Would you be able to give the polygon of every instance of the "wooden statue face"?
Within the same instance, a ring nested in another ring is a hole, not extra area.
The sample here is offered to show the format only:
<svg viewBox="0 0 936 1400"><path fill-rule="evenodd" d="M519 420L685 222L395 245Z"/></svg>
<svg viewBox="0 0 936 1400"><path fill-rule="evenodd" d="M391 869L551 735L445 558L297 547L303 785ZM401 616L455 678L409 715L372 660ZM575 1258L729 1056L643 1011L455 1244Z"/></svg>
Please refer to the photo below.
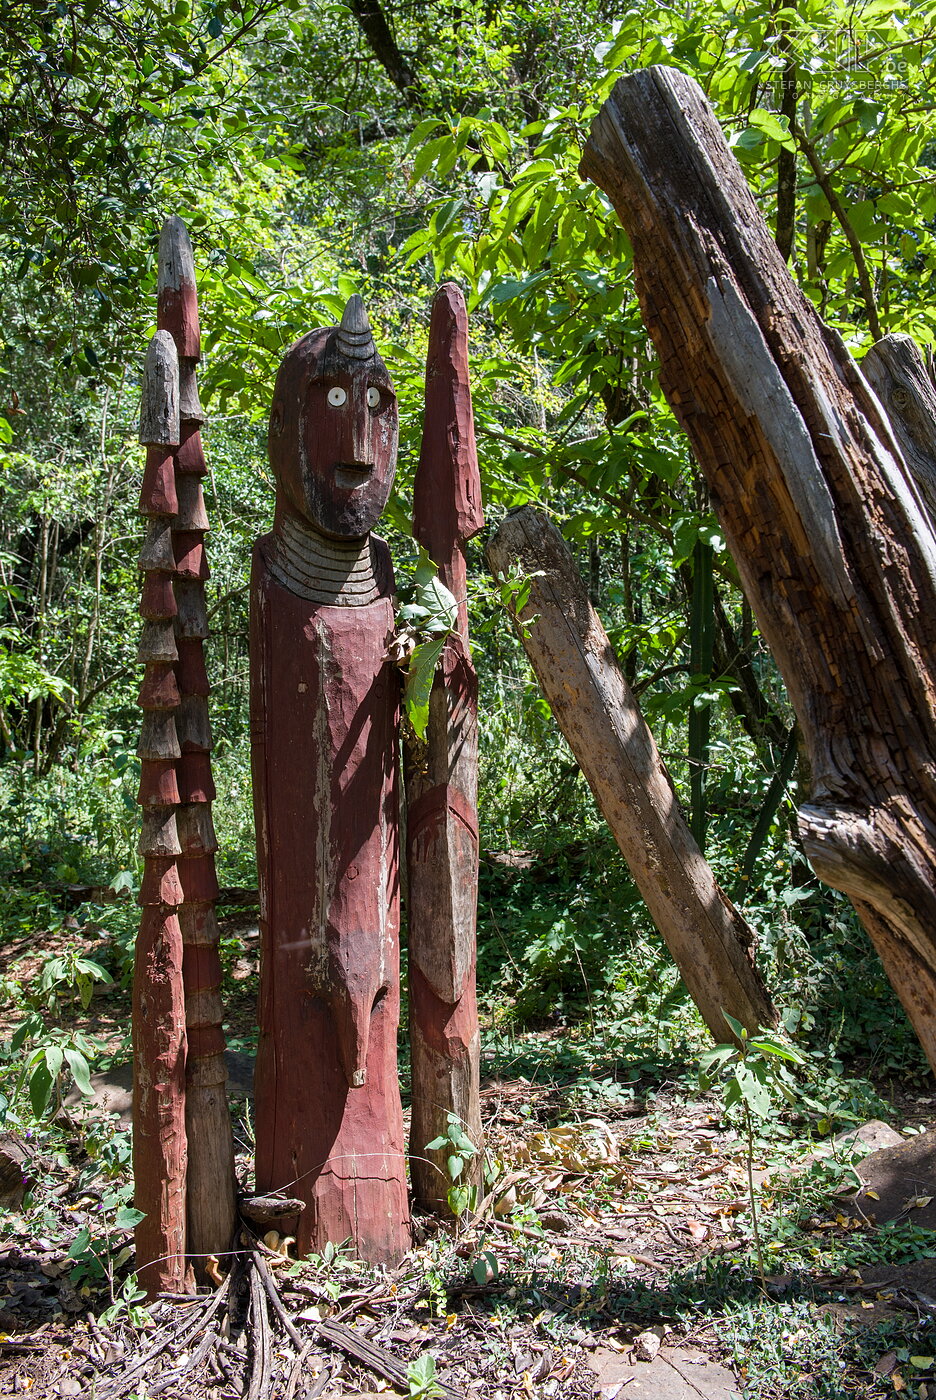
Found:
<svg viewBox="0 0 936 1400"><path fill-rule="evenodd" d="M343 353L337 328L313 331L290 349L281 365L275 388L269 435L270 462L278 484L291 506L321 533L336 538L362 538L374 527L386 504L394 480L398 435L397 403L388 371L375 350L364 359Z"/></svg>

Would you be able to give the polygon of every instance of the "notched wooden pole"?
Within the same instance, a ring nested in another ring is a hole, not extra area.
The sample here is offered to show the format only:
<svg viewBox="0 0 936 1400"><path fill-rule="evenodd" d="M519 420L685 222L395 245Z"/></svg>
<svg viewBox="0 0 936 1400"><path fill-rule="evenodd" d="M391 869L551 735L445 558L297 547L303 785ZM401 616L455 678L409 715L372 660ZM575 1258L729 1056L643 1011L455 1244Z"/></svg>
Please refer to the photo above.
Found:
<svg viewBox="0 0 936 1400"><path fill-rule="evenodd" d="M175 570L171 531L177 506L172 453L179 440L179 366L173 337L161 329L149 345L144 371L139 439L148 449L139 509L148 524L140 559L144 583L140 608L144 622L138 658L146 667L139 697L143 718L140 743L141 777L138 800L144 811L139 848L145 866L139 901L143 910L135 948L132 1004L134 1201L143 1218L135 1229L137 1274L150 1299L161 1291L180 1292L187 1288L185 1209L186 1151L185 1110L185 1020L182 978L182 939L178 913L183 898L178 868L180 849L177 826L179 745L176 727L179 697L174 667L178 655L173 624L176 608L172 582Z"/></svg>
<svg viewBox="0 0 936 1400"><path fill-rule="evenodd" d="M678 967L689 993L717 1041L731 1039L723 1011L729 1012L750 1031L775 1024L778 1017L753 961L754 932L720 889L683 816L666 769L570 553L558 531L541 512L525 507L510 513L487 545L486 558L496 577L507 577L516 565L529 578L530 596L519 614L511 607L520 638L559 726L578 761L645 902Z"/></svg>
<svg viewBox="0 0 936 1400"><path fill-rule="evenodd" d="M477 784L477 679L469 652L465 543L484 526L468 368L468 321L463 295L455 284L443 284L433 302L427 363L424 431L414 490L414 536L439 567L439 578L458 601L458 627L445 644L431 692L425 743L404 726L404 776L407 796L408 956L412 1090L410 1169L416 1203L437 1213L447 1213L449 1149L427 1150L427 1144L446 1133L449 1114L456 1114L460 1127L477 1149L458 1183L472 1185L480 1179L482 1136L479 1093L480 1044L475 983L478 861Z"/></svg>
<svg viewBox="0 0 936 1400"><path fill-rule="evenodd" d="M215 908L218 889L215 868L216 842L210 809L215 793L211 769L211 734L204 646L208 633L205 585L209 576L205 540L209 525L201 483L207 471L200 435L204 416L198 396L196 367L200 354L200 331L192 249L184 222L175 215L164 223L159 248L157 321L162 335L171 334L179 360L178 445L173 455L176 510L172 520L175 601L176 673L179 695L177 717L179 806L176 820L180 850L178 869L184 898L178 913L183 943L183 977L187 1034L186 1070L187 1188L187 1247L200 1282L205 1280L205 1260L212 1255L223 1257L231 1246L236 1218L232 1130L226 1090L225 1040L222 1029L220 934Z"/></svg>
<svg viewBox="0 0 936 1400"><path fill-rule="evenodd" d="M594 121L581 169L606 191L632 241L637 296L661 360L661 385L692 444L761 631L775 655L801 726L812 771L811 792L799 813L803 845L818 876L851 896L934 1068L936 1064L936 680L936 542L882 409L837 335L826 327L792 281L710 107L694 82L669 68L652 68L620 80Z"/></svg>

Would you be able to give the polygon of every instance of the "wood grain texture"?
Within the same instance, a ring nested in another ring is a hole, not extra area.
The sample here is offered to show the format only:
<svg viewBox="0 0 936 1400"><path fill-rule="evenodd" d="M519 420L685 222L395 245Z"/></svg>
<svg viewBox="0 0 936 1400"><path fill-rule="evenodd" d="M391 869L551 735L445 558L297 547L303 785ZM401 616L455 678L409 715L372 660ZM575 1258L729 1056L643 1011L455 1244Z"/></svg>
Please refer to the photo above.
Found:
<svg viewBox="0 0 936 1400"><path fill-rule="evenodd" d="M140 442L148 446L176 446L179 441L179 364L174 341L169 333L158 329L149 344L144 366L139 433Z"/></svg>
<svg viewBox="0 0 936 1400"><path fill-rule="evenodd" d="M432 689L425 743L404 725L404 779L406 784L408 957L412 1091L410 1169L416 1203L439 1214L448 1214L447 1148L429 1150L426 1145L446 1133L451 1113L477 1149L459 1182L470 1185L480 1181L482 1134L479 1092L480 1041L476 997L476 938L478 859L477 786L477 681L468 646L467 573L464 544L484 526L468 367L468 322L463 293L453 284L443 284L433 302L427 359L424 428L414 488L414 535L439 568L439 577L458 602L458 628L446 642Z"/></svg>
<svg viewBox="0 0 936 1400"><path fill-rule="evenodd" d="M606 191L632 241L638 297L661 361L661 385L691 441L762 633L773 651L801 726L811 768L811 792L799 811L803 845L818 876L851 896L930 1059L936 1068L936 846L936 675L936 542L880 404L837 335L826 327L792 281L706 99L691 80L671 69L653 68L620 80L594 122L581 169ZM751 360L738 363L738 341L751 349Z"/></svg>
<svg viewBox="0 0 936 1400"><path fill-rule="evenodd" d="M920 493L931 522L936 521L936 389L917 343L907 334L890 334L878 341L867 353L861 363L863 373L878 397L888 417L903 458Z"/></svg>
<svg viewBox="0 0 936 1400"><path fill-rule="evenodd" d="M718 1041L729 1038L723 1011L728 1011L750 1031L776 1023L777 1015L754 964L752 931L718 886L687 825L661 757L562 536L542 513L526 507L510 513L487 545L486 556L494 574L505 577L516 563L530 579L529 601L516 619L523 646L561 729L579 763L653 918L704 1021Z"/></svg>
<svg viewBox="0 0 936 1400"><path fill-rule="evenodd" d="M193 253L187 228L181 218L173 214L165 220L161 233L158 254L159 326L173 337L180 359L197 360L200 355L200 328Z"/></svg>
<svg viewBox="0 0 936 1400"><path fill-rule="evenodd" d="M158 903L144 906L135 952L132 1017L134 1070L133 1131L134 1204L145 1216L135 1229L137 1274L150 1299L161 1291L182 1292L188 1288L185 1246L185 1184L187 1156L184 1110L185 1053L186 1048L184 1002L182 991L182 937L175 909Z"/></svg>
<svg viewBox="0 0 936 1400"><path fill-rule="evenodd" d="M396 1264L409 1245L409 1221L396 1048L399 1009L399 890L397 742L400 681L387 655L394 619L389 597L358 607L320 607L286 590L268 571L263 539L255 552L251 591L251 734L261 899L261 970L260 1035L256 1071L256 1177L258 1193L283 1191L307 1203L293 1229L300 1254L351 1238L362 1258Z"/></svg>

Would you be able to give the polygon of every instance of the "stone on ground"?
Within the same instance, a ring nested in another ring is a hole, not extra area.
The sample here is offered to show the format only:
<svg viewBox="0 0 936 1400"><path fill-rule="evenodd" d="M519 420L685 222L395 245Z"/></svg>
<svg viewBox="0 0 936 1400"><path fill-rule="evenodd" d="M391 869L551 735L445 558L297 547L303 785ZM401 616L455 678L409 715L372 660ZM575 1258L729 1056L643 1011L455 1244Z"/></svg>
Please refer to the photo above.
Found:
<svg viewBox="0 0 936 1400"><path fill-rule="evenodd" d="M730 1371L695 1349L664 1346L650 1363L631 1360L628 1354L598 1347L590 1357L588 1363L597 1374L596 1394L603 1400L741 1400L741 1393Z"/></svg>

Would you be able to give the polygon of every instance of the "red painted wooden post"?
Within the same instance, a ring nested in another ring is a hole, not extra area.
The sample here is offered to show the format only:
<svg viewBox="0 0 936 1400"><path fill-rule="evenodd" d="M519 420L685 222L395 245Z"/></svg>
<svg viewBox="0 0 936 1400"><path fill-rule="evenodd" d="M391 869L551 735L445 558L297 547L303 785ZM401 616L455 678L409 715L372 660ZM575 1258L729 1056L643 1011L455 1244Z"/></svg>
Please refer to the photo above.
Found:
<svg viewBox="0 0 936 1400"><path fill-rule="evenodd" d="M144 716L138 752L142 766L138 798L144 812L139 849L144 858L144 877L139 899L143 909L135 952L132 1012L134 1079L133 1108L133 1155L135 1206L145 1214L135 1231L138 1276L150 1299L161 1290L179 1292L186 1287L185 1230L186 1135L184 1117L185 1026L182 980L182 940L178 914L183 895L178 871L179 844L177 827L178 793L176 765L180 752L176 727L179 697L174 671L177 652L173 621L177 609L171 582L175 569L170 526L177 507L171 452L179 440L179 369L175 344L167 331L158 331L150 345L145 366L140 434L148 453L139 509L149 523L140 561L144 576L141 612L145 621L138 658L146 665L139 700Z"/></svg>
<svg viewBox="0 0 936 1400"><path fill-rule="evenodd" d="M269 450L278 490L273 530L255 548L251 589L251 705L253 773L261 899L260 1041L256 1069L256 1181L258 1193L280 1190L307 1203L298 1220L285 1224L302 1253L350 1238L363 1259L396 1264L410 1239L396 1047L399 1010L398 677L387 650L394 631L391 562L386 544L370 534L388 498L396 462L397 406L389 376L377 353L362 302L352 296L339 327L313 331L291 347L279 370L270 421Z"/></svg>
<svg viewBox="0 0 936 1400"><path fill-rule="evenodd" d="M467 578L464 544L483 527L483 517L468 370L468 321L462 292L451 283L442 285L433 303L426 374L425 421L414 495L414 536L438 566L440 579L458 601L458 630L447 640L431 693L425 744L409 731L403 744L407 803L408 970L412 1067L411 1174L416 1202L438 1213L447 1212L447 1150L427 1151L427 1144L446 1132L450 1112L479 1151L459 1180L469 1184L479 1179L482 1138L479 1097L479 1033L475 987L478 858L477 795L477 680L468 649Z"/></svg>
<svg viewBox="0 0 936 1400"><path fill-rule="evenodd" d="M236 1218L232 1132L226 1092L225 1040L222 1029L221 970L215 901L218 893L214 856L217 847L212 822L211 732L208 714L208 683L203 650L208 632L204 585L209 575L205 545L208 522L201 484L207 470L199 432L204 415L198 397L196 368L200 353L200 331L192 250L185 224L172 215L163 226L158 257L158 327L172 335L179 357L179 442L174 454L175 512L172 521L178 693L177 729L179 742L177 827L180 846L179 871L183 895L179 916L183 948L183 978L187 1034L185 1111L188 1142L187 1201L188 1250L200 1278L204 1279L204 1259L230 1250Z"/></svg>

